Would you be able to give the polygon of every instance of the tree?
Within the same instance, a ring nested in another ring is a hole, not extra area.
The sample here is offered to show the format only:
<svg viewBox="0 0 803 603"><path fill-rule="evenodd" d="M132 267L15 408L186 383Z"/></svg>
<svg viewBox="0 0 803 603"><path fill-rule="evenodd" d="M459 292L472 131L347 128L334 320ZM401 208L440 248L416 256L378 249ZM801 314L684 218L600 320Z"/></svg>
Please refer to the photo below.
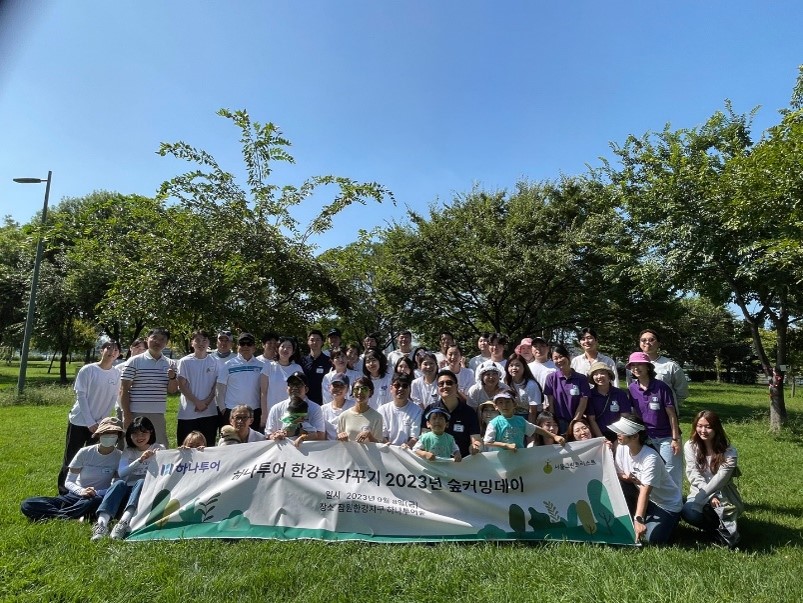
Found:
<svg viewBox="0 0 803 603"><path fill-rule="evenodd" d="M765 190L791 193L785 172L752 157L770 153L764 149L786 144L777 130L771 129L767 138L754 147L750 135L751 115L736 115L727 101L726 111L715 113L702 127L672 131L668 124L662 132L629 137L622 146L612 145L619 162L618 168L607 162L598 174L609 181L631 231L646 252L642 263L655 266L660 282L705 296L717 304L734 303L751 329L754 347L768 377L773 365L761 341L760 330L768 318L773 321L781 343L800 306L796 288L799 277L790 268L793 254L785 254L786 262L769 260L766 253L773 249L799 249L800 230L789 214L773 214L773 219L758 219L746 209L755 205L745 201L755 195L751 186L761 179L780 182L765 186ZM779 429L786 416L782 387L770 407L770 425L773 430ZM776 363L785 364L786 347L779 343ZM783 133L796 136L799 132L783 128Z"/></svg>
<svg viewBox="0 0 803 603"><path fill-rule="evenodd" d="M448 329L467 342L484 330L504 332L514 338L537 333L552 338L573 338L577 327L590 324L605 334L619 331L616 321L625 308L655 309L654 297L637 284L640 276L627 268L637 250L629 243L603 188L583 179L565 178L556 183L518 183L513 193L475 190L444 205L432 205L427 215L408 210L405 222L397 222L377 233L376 242L333 252L328 258L347 252L349 259L338 260L348 281L355 283L355 291L366 286L366 274L371 289L358 295L372 298L371 312L379 312L386 324L409 328L426 341L435 341L439 330ZM658 295L670 297L664 290Z"/></svg>
<svg viewBox="0 0 803 603"><path fill-rule="evenodd" d="M30 288L30 268L33 260L32 249L34 244L28 239L18 223L7 217L0 231L0 344L14 348L21 344L25 318L25 300Z"/></svg>
<svg viewBox="0 0 803 603"><path fill-rule="evenodd" d="M201 167L162 183L158 199L175 199L180 207L189 210L211 228L211 236L200 250L205 261L219 262L230 288L227 303L232 325L270 326L296 332L320 317L323 300L333 301L338 295L334 281L324 265L314 255L313 237L330 229L334 215L353 203L393 201L392 193L376 182L360 183L348 178L329 175L309 177L300 186L275 184L269 181L275 161L295 163L287 149L291 145L275 124L252 121L247 112L222 109L217 113L231 121L240 129L243 158L247 177L245 189L238 185L233 174L222 169L211 154L182 142L161 144L158 153L163 156L169 155L196 164ZM318 203L328 189L334 189L334 198L321 206L315 218L304 226L293 217L293 209L305 201Z"/></svg>

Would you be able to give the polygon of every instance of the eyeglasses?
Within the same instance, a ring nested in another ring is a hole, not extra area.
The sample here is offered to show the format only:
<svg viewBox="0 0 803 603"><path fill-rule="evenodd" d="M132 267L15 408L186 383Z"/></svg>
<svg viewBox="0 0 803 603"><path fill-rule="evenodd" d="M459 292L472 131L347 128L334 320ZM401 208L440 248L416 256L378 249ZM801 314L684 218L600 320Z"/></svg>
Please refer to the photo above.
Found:
<svg viewBox="0 0 803 603"><path fill-rule="evenodd" d="M255 346L255 343L254 342L250 342L244 341L246 342L239 342L239 346L242 347L251 347Z"/></svg>
<svg viewBox="0 0 803 603"><path fill-rule="evenodd" d="M439 386L437 387L450 387L454 385L454 381L450 380L446 380L448 381L439 381L437 385Z"/></svg>
<svg viewBox="0 0 803 603"><path fill-rule="evenodd" d="M246 421L251 418L250 416L246 415L240 415L236 416L232 416L231 419L236 422Z"/></svg>

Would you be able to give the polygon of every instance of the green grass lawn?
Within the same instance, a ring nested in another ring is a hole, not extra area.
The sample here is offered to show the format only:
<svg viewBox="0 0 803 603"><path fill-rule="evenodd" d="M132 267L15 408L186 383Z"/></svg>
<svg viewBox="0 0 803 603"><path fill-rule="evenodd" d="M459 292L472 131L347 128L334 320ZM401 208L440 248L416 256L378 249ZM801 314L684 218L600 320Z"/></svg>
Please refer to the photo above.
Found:
<svg viewBox="0 0 803 603"><path fill-rule="evenodd" d="M766 387L730 386L692 383L691 397L681 413L685 439L692 415L701 408L713 408L723 417L728 433L739 452L743 475L739 484L748 512L741 522L742 541L740 551L729 551L699 540L697 531L681 524L673 547L636 549L566 543L530 544L492 544L382 545L343 542L201 541L131 543L107 541L97 544L89 542L90 525L56 520L32 525L19 513L19 501L28 496L54 494L71 391L49 387L47 396L33 396L37 404L12 405L0 398L0 599L4 601L196 601L273 599L307 601L477 601L677 601L682 600L775 602L803 600L803 502L803 398L787 398L791 421L779 436L768 434ZM176 398L169 403L168 425L175 425Z"/></svg>

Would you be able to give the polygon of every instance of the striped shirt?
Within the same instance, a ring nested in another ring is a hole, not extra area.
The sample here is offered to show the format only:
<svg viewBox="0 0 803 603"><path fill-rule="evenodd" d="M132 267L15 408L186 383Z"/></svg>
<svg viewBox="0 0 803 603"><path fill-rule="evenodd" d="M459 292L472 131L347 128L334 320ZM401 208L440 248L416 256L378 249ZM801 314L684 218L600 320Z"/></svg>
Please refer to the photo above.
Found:
<svg viewBox="0 0 803 603"><path fill-rule="evenodd" d="M163 355L156 359L151 356L149 350L129 359L122 373L122 381L131 381L130 392L130 410L133 416L142 413L164 414L166 409L168 382L169 384L168 370L176 366L175 361L167 358Z"/></svg>

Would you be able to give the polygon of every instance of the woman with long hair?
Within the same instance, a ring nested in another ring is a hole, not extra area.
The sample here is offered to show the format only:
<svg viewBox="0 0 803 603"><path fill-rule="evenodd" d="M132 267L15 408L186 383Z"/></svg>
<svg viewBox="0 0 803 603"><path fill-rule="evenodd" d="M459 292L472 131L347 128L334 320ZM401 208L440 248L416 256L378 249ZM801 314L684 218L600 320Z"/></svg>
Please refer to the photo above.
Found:
<svg viewBox="0 0 803 603"><path fill-rule="evenodd" d="M517 393L517 403L516 414L524 417L533 424L538 415L543 409L543 394L540 386L533 375L525 357L517 353L513 353L508 357L505 369L505 382L511 389Z"/></svg>
<svg viewBox="0 0 803 603"><path fill-rule="evenodd" d="M684 444L684 453L686 465L686 473L690 486L689 495L681 513L684 520L694 526L713 535L724 544L732 547L738 542L739 536L736 526L736 521L744 509L742 501L733 479L740 474L737 464L737 451L731 445L717 414L709 409L698 412L693 422L691 438Z"/></svg>
<svg viewBox="0 0 803 603"><path fill-rule="evenodd" d="M371 379L373 385L373 389L369 404L373 409L377 409L384 404L390 402L390 385L392 374L388 371L387 360L384 354L377 348L372 347L367 349L363 357L363 376Z"/></svg>
<svg viewBox="0 0 803 603"><path fill-rule="evenodd" d="M269 409L287 398L287 379L296 372L303 372L300 362L300 355L296 339L289 336L283 336L279 338L278 353L278 360L269 364L267 368L263 370L263 374L267 371L268 379L268 388L267 401Z"/></svg>

